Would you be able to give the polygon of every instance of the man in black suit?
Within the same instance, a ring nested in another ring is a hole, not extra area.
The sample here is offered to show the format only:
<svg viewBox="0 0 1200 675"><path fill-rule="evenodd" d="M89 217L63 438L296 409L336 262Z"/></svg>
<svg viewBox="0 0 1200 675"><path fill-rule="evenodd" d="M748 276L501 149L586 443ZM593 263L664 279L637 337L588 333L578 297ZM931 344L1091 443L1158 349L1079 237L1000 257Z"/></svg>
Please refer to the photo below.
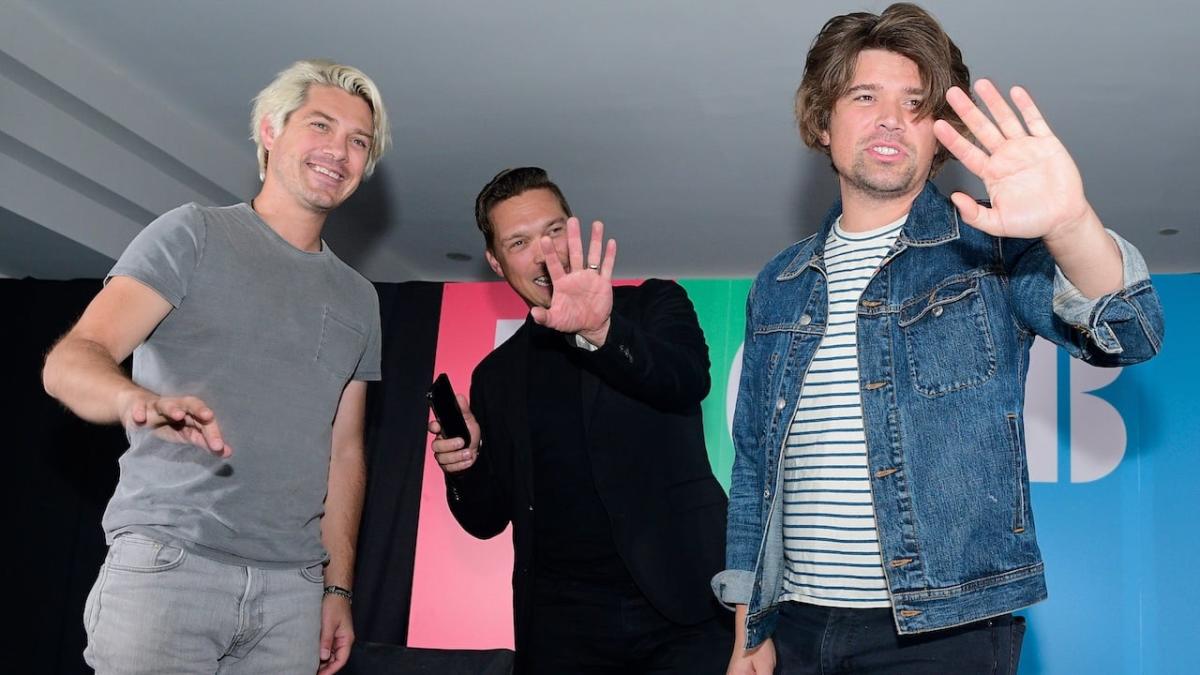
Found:
<svg viewBox="0 0 1200 675"><path fill-rule="evenodd" d="M726 496L711 472L704 443L700 404L710 387L707 347L694 310L684 290L672 281L650 280L637 287L611 287L616 241L603 246L603 224L594 221L585 259L579 227L559 189L541 169L530 167L501 171L476 199L476 219L487 243L486 260L532 308L524 326L480 363L473 374L470 404L458 397L472 438L469 446L456 438L435 440L433 450L445 473L449 506L463 528L480 539L495 536L512 523L515 550L514 599L518 673L723 673L732 641L728 623L708 596L708 578L723 567Z"/></svg>

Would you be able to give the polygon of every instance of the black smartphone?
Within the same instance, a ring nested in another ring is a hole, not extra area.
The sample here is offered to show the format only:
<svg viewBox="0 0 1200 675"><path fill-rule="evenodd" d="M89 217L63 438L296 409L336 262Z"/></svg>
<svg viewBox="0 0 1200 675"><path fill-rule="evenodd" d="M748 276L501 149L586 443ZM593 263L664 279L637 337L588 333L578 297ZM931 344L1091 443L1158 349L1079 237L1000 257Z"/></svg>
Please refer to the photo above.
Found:
<svg viewBox="0 0 1200 675"><path fill-rule="evenodd" d="M426 395L434 415L442 429L441 437L446 438L462 438L465 442L464 447L471 445L471 436L457 402L455 394L448 377L446 373L440 373L432 384Z"/></svg>

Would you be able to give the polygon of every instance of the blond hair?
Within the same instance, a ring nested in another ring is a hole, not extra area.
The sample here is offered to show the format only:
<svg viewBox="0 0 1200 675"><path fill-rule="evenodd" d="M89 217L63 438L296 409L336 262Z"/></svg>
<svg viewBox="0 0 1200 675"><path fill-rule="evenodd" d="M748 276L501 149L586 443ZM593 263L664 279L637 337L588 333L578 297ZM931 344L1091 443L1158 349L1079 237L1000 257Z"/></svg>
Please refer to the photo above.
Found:
<svg viewBox="0 0 1200 675"><path fill-rule="evenodd" d="M378 89L374 82L361 71L353 67L322 59L298 61L279 73L275 79L254 97L250 124L251 138L256 143L260 180L265 179L268 153L261 139L260 122L265 117L269 119L272 128L278 134L283 128L290 114L304 105L310 85L332 86L363 99L371 110L373 127L372 139L363 178L368 178L391 142L386 110Z"/></svg>

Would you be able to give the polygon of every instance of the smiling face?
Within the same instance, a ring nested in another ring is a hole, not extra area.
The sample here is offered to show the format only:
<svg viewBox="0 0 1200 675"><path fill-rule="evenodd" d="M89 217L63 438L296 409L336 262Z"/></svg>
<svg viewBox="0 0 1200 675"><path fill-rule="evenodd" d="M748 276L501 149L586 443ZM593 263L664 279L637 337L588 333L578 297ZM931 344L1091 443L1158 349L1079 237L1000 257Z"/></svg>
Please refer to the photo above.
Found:
<svg viewBox="0 0 1200 675"><path fill-rule="evenodd" d="M261 133L263 145L269 153L263 191L283 191L302 207L313 212L326 213L344 202L357 188L362 178L372 141L372 113L365 100L335 87L314 85L309 87L304 104L290 114L281 130L275 131L265 117L262 121Z"/></svg>
<svg viewBox="0 0 1200 675"><path fill-rule="evenodd" d="M843 197L851 192L874 199L886 200L915 197L928 177L937 147L931 115L916 120L924 89L916 63L904 56L886 50L868 49L858 54L854 75L845 94L835 102L827 129L821 135L820 142L829 147L833 163L839 175Z"/></svg>
<svg viewBox="0 0 1200 675"><path fill-rule="evenodd" d="M560 261L569 272L566 245L566 224L568 217L556 195L548 189L538 188L526 191L496 204L489 212L489 219L492 225L492 246L484 252L488 262L495 273L506 280L528 306L550 307L552 288L539 242L542 236L552 237Z"/></svg>

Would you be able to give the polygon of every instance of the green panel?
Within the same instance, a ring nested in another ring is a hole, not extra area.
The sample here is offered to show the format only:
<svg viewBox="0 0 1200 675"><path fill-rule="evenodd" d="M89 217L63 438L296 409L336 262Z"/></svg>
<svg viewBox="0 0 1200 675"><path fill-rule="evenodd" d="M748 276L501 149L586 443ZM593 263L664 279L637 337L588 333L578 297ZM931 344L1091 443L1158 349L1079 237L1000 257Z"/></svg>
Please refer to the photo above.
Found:
<svg viewBox="0 0 1200 675"><path fill-rule="evenodd" d="M734 402L729 397L730 372L742 343L745 323L744 304L753 280L747 279L723 280L679 280L693 302L708 345L711 364L711 391L702 404L707 449L715 476L728 491L734 452L730 432L730 410Z"/></svg>

